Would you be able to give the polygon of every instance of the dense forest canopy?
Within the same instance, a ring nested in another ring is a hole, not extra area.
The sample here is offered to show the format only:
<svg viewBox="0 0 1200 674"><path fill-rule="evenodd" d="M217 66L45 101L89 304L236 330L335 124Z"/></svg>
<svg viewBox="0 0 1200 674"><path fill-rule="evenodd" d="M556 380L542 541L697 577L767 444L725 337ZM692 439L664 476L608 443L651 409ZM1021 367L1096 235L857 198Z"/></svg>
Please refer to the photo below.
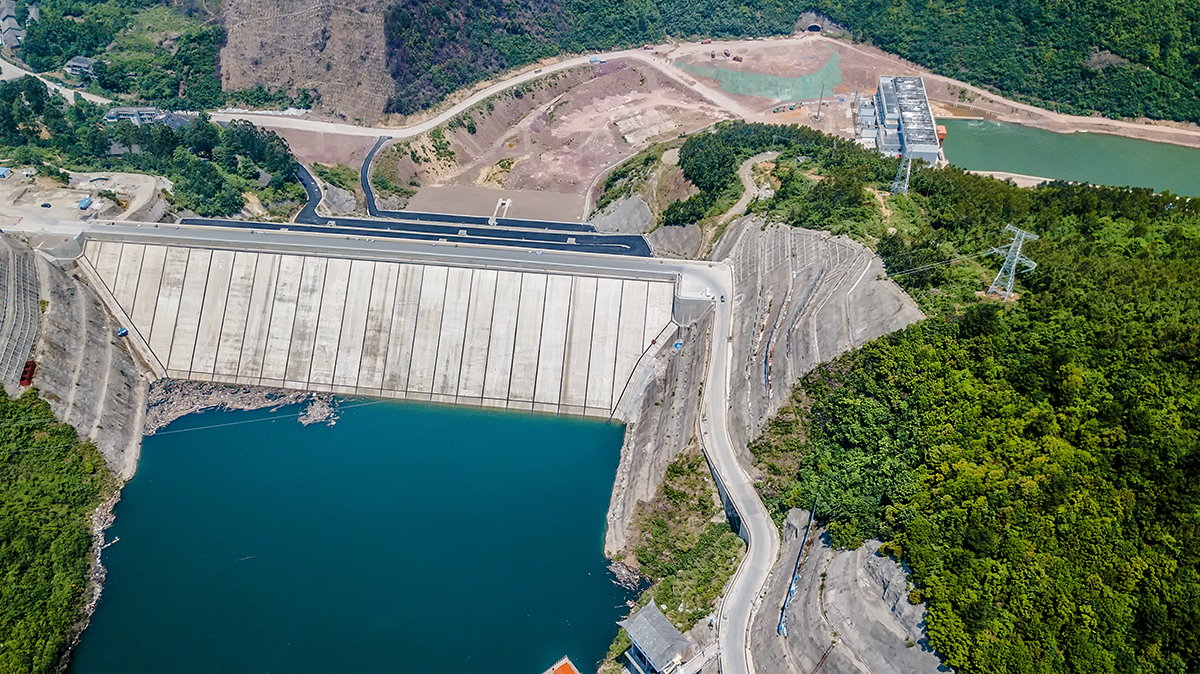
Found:
<svg viewBox="0 0 1200 674"><path fill-rule="evenodd" d="M999 90L1005 95L1064 112L1089 115L1094 110L1113 117L1144 117L1200 122L1200 3L1165 0L1087 0L1065 3L1042 0L933 0L917 3L894 0L816 0L815 7L872 43L941 74Z"/></svg>
<svg viewBox="0 0 1200 674"><path fill-rule="evenodd" d="M615 0L607 3L570 0L397 0L385 11L387 65L397 86L387 110L407 114L432 106L453 91L508 69L560 54L604 50L704 36L732 39L792 33L802 11L820 10L861 38L942 74L996 89L1005 95L1068 113L1200 121L1200 3L1159 0L1052 2L1045 0L932 0L923 4L888 0L817 0L805 6L779 0ZM290 92L259 87L248 91L222 92L217 54L224 41L223 28L214 20L188 19L195 7L165 0L48 0L40 3L41 19L30 23L20 55L35 71L56 71L73 55L103 58L93 82L103 93L131 95L172 109L210 109L232 102L251 105L311 107L312 91ZM21 2L17 14L24 20L26 2Z"/></svg>
<svg viewBox="0 0 1200 674"><path fill-rule="evenodd" d="M751 448L764 475L759 489L775 514L817 502L816 514L838 545L853 546L875 536L912 571L912 601L927 601L929 638L947 664L963 674L1009 672L1192 672L1200 665L1200 383L1200 201L1147 190L1053 183L1031 190L949 168L915 170L909 195L887 197L888 216L867 196L889 184L898 162L806 129L727 123L687 141L679 162L705 192L725 190L732 179L721 167L770 147L781 152L773 173L783 186L753 208L775 221L848 233L875 245L898 282L922 303L931 318L874 342L811 373ZM996 271L962 258L1005 242L1002 229L1008 222L1041 235L1024 249L1040 266L1020 279L1016 303L984 302L974 295Z"/></svg>
<svg viewBox="0 0 1200 674"><path fill-rule="evenodd" d="M80 442L73 427L56 422L49 406L32 391L15 400L0 394L0 578L0 659L0 673L43 674L54 673L67 646L67 635L81 618L82 591L88 581L91 513L114 484L102 457L92 445Z"/></svg>
<svg viewBox="0 0 1200 674"><path fill-rule="evenodd" d="M285 141L272 131L258 128L246 121L235 121L222 128L200 114L177 131L164 124L135 125L128 121L107 124L102 121L107 109L81 99L71 104L58 95L50 96L45 83L30 76L0 84L0 153L6 153L17 165L64 166L78 170L124 170L168 176L174 183L172 198L178 206L204 216L230 215L243 209L245 192L255 192L262 201L286 213L303 202L304 192L296 177L296 163Z"/></svg>
<svg viewBox="0 0 1200 674"><path fill-rule="evenodd" d="M587 2L583 0L471 0L462 3L449 0L400 0L387 14L388 65L398 88L389 105L390 111L408 114L431 106L451 92L507 69L561 53L601 50L663 42L667 35L683 37L701 35L738 38L791 33L801 10L784 0L700 0L688 3L681 0L615 0L611 2Z"/></svg>
<svg viewBox="0 0 1200 674"><path fill-rule="evenodd" d="M923 66L1049 108L1071 113L1200 121L1200 3L1162 0L1136 0L1116 4L1100 0L1071 3L1025 0L998 3L979 0L933 0L924 4L885 0L818 0L807 6L773 0L730 1L632 0L598 3L575 0L470 0L400 0L388 13L386 24L390 70L398 86L390 110L407 114L428 107L452 91L503 70L563 52L602 50L701 36L739 38L793 33L801 12L813 8L825 13L857 35Z"/></svg>

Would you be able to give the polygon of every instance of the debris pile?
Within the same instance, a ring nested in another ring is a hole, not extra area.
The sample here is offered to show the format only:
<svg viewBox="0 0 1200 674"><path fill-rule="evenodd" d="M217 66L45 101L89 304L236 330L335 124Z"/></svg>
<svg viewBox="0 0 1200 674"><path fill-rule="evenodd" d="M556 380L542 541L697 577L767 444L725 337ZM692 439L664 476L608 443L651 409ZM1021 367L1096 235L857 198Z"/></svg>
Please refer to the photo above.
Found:
<svg viewBox="0 0 1200 674"><path fill-rule="evenodd" d="M245 411L268 408L275 410L288 405L309 403L299 419L302 424L323 423L334 424L337 418L335 400L332 394L253 386L231 385L208 382L168 379L155 383L148 396L144 434L150 436L183 416L208 410Z"/></svg>

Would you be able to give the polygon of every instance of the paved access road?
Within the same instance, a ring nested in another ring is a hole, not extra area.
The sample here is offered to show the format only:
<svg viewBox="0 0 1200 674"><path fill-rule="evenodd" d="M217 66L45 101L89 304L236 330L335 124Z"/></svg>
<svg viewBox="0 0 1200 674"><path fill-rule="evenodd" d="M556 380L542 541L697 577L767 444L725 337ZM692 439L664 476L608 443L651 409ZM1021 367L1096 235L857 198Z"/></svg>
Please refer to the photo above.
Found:
<svg viewBox="0 0 1200 674"><path fill-rule="evenodd" d="M630 235L578 234L486 226L482 227L403 220L384 220L338 217L329 219L321 218L319 224L262 222L207 218L190 218L180 221L185 226L219 227L244 230L248 232L293 232L313 234L323 234L362 239L403 239L432 242L435 246L440 243L471 244L525 248L645 257L653 256L643 237Z"/></svg>
<svg viewBox="0 0 1200 674"><path fill-rule="evenodd" d="M387 135L393 138L411 138L431 130L489 97L512 87L558 71L588 65L593 57L606 60L623 58L636 60L653 67L722 108L748 118L765 118L760 111L753 110L724 92L699 85L695 80L673 68L667 58L641 48L574 57L518 74L496 82L428 120L400 128L370 127L298 117L273 116L268 114L212 112L212 119L221 123L242 118L264 127L287 128L335 134L359 136L372 136ZM730 42L721 44L734 45L739 43ZM702 45L707 48L713 45Z"/></svg>
<svg viewBox="0 0 1200 674"><path fill-rule="evenodd" d="M727 412L730 408L729 391L730 364L733 359L732 332L732 307L733 287L732 268L721 264L722 274L710 274L714 292L725 297L728 301L717 301L709 362L701 413L701 442L707 456L738 513L748 543L746 555L727 588L719 609L720 670L725 674L748 674L754 670L749 650L749 629L761 593L778 553L780 543L777 530L748 476L741 468L727 428Z"/></svg>
<svg viewBox="0 0 1200 674"><path fill-rule="evenodd" d="M308 202L291 224L286 224L198 218L184 219L183 224L246 229L264 231L288 231L329 234L371 238L401 238L433 242L484 244L502 246L535 247L540 249L651 257L652 253L644 237L636 235L597 234L589 224L513 219L499 219L496 225L489 225L487 217L401 211L380 211L376 208L368 177L371 158L386 139L381 139L366 159L360 179L367 198L368 210L376 218L326 217L317 214L316 207L322 197L319 185L306 168L299 165L297 174L308 195Z"/></svg>

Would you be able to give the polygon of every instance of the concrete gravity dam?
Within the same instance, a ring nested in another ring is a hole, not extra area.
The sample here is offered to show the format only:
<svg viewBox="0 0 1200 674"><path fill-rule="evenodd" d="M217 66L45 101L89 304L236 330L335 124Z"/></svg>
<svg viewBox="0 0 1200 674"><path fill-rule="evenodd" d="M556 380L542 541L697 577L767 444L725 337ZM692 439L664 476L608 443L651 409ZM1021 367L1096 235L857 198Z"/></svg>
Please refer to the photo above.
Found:
<svg viewBox="0 0 1200 674"><path fill-rule="evenodd" d="M241 247L182 240L88 237L79 262L157 376L555 413L608 417L614 413L643 354L674 332L675 275L666 273L555 270L549 265L504 268L472 266L469 260L438 264L318 251Z"/></svg>

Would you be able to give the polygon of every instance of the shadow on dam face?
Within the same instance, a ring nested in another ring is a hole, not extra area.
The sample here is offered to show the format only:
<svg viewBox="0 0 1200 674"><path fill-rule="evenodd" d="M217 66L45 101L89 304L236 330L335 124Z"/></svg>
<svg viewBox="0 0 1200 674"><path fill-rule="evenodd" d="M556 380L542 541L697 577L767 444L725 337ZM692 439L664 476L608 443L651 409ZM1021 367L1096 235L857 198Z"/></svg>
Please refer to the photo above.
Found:
<svg viewBox="0 0 1200 674"><path fill-rule="evenodd" d="M622 278L549 271L507 270L241 250L88 240L79 262L110 309L130 331L130 339L160 376L187 379L591 416L611 416L642 354L674 333L674 283L661 277Z"/></svg>

